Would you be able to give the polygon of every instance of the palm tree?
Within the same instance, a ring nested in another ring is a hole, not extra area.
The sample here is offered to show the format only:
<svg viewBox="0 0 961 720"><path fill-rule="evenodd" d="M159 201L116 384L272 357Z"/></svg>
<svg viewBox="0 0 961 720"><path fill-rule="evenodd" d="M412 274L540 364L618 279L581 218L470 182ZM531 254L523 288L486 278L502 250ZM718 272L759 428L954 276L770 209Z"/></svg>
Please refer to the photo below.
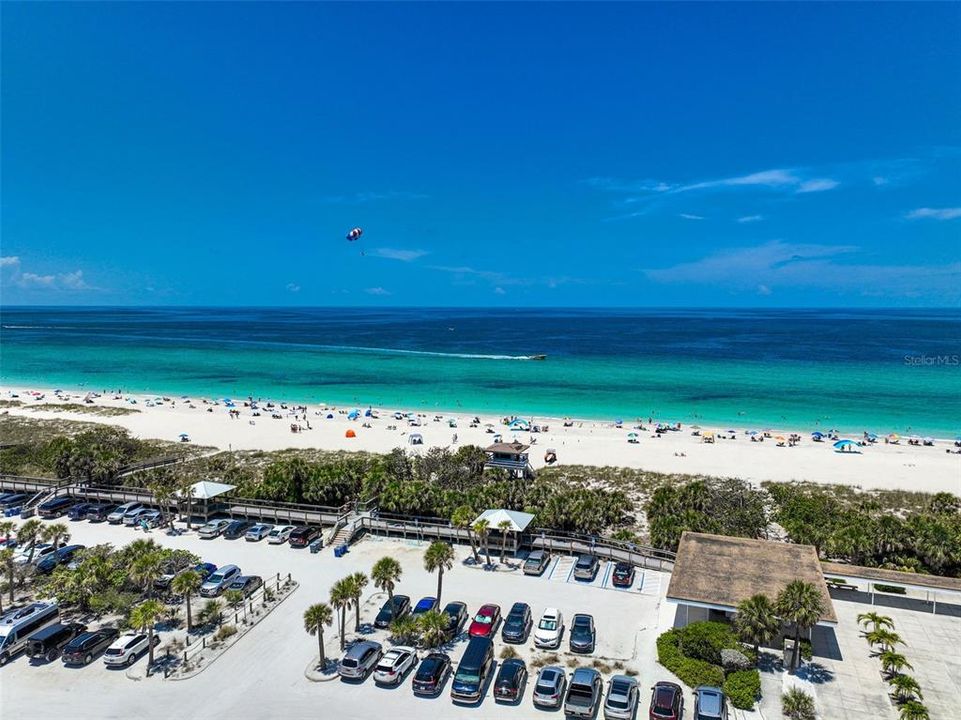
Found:
<svg viewBox="0 0 961 720"><path fill-rule="evenodd" d="M164 563L164 559L161 553L156 551L152 551L144 554L133 561L129 567L128 572L129 577L142 588L143 593L149 598L152 594L153 584L156 579L161 573Z"/></svg>
<svg viewBox="0 0 961 720"><path fill-rule="evenodd" d="M369 581L367 575L362 572L355 572L350 577L350 586L355 613L355 632L360 632L360 611L361 599L363 592Z"/></svg>
<svg viewBox="0 0 961 720"><path fill-rule="evenodd" d="M402 574L402 568L399 562L393 557L386 556L377 561L373 566L371 574L375 587L387 593L390 600L393 596L393 591Z"/></svg>
<svg viewBox="0 0 961 720"><path fill-rule="evenodd" d="M917 681L911 676L903 674L896 674L888 682L892 689L894 697L899 704L904 703L910 700L923 700L923 695L920 687Z"/></svg>
<svg viewBox="0 0 961 720"><path fill-rule="evenodd" d="M15 533L16 524L12 521L0 521L0 538L10 539Z"/></svg>
<svg viewBox="0 0 961 720"><path fill-rule="evenodd" d="M43 525L38 519L29 519L20 526L17 532L17 537L18 545L22 547L28 547L30 549L27 560L28 565L32 562L39 534L43 529Z"/></svg>
<svg viewBox="0 0 961 720"><path fill-rule="evenodd" d="M130 616L130 625L148 633L148 646L149 650L148 663L148 673L150 667L154 662L154 649L153 640L154 626L157 621L164 613L164 608L163 604L156 600L147 600L132 609Z"/></svg>
<svg viewBox="0 0 961 720"><path fill-rule="evenodd" d="M187 570L180 573L174 577L171 583L171 589L175 594L183 596L186 604L187 626L188 634L192 629L191 595L199 591L202 584L202 580L200 574L194 570Z"/></svg>
<svg viewBox="0 0 961 720"><path fill-rule="evenodd" d="M884 650L893 650L897 644L905 644L899 634L882 628L864 633L865 639L873 646L880 646Z"/></svg>
<svg viewBox="0 0 961 720"><path fill-rule="evenodd" d="M510 520L505 519L498 523L498 529L501 533L500 563L505 565L505 554L507 535L513 526Z"/></svg>
<svg viewBox="0 0 961 720"><path fill-rule="evenodd" d="M782 696L782 712L786 720L816 720L816 710L814 700L809 694L798 688L792 687L785 692Z"/></svg>
<svg viewBox="0 0 961 720"><path fill-rule="evenodd" d="M898 653L893 650L884 650L879 655L879 659L881 663L884 673L891 677L895 676L905 669L914 670L913 666L908 662L903 654Z"/></svg>
<svg viewBox="0 0 961 720"><path fill-rule="evenodd" d="M893 620L888 616L882 615L874 611L870 612L858 614L857 621L859 625L871 625L871 630L877 630L881 628L885 628L893 630L894 626Z"/></svg>
<svg viewBox="0 0 961 720"><path fill-rule="evenodd" d="M899 720L929 720L929 714L927 709L921 702L914 700L909 700L900 706Z"/></svg>
<svg viewBox="0 0 961 720"><path fill-rule="evenodd" d="M483 544L488 566L491 565L490 555L488 542L489 530L490 530L489 521L485 518L481 518L474 523L472 527L473 532L480 537Z"/></svg>
<svg viewBox="0 0 961 720"><path fill-rule="evenodd" d="M68 527L63 523L55 523L44 527L40 532L39 536L43 542L48 542L57 548L61 543L65 543L69 540L71 535Z"/></svg>
<svg viewBox="0 0 961 720"><path fill-rule="evenodd" d="M404 644L412 642L416 640L419 630L419 622L409 614L392 621L390 625L390 632L395 642Z"/></svg>
<svg viewBox="0 0 961 720"><path fill-rule="evenodd" d="M762 594L757 594L739 603L734 620L734 624L740 638L744 643L750 643L753 647L757 658L760 645L768 643L776 637L780 629L780 624L774 605L768 597Z"/></svg>
<svg viewBox="0 0 961 720"><path fill-rule="evenodd" d="M246 622L246 607L244 604L244 594L239 590L227 590L224 594L224 599L228 606L236 613L236 608L239 606L244 605L244 618Z"/></svg>
<svg viewBox="0 0 961 720"><path fill-rule="evenodd" d="M15 572L14 553L12 549L5 547L0 552L0 561L7 576L7 579L9 591L10 603L14 603L14 584ZM0 602L0 613L2 613L2 602Z"/></svg>
<svg viewBox="0 0 961 720"><path fill-rule="evenodd" d="M778 596L776 604L778 613L781 617L794 625L794 649L792 661L792 668L799 668L800 658L800 640L802 632L808 631L819 621L824 610L822 595L815 585L799 580L794 580L785 587Z"/></svg>
<svg viewBox="0 0 961 720"><path fill-rule="evenodd" d="M324 627L332 625L333 615L333 611L330 605L323 603L317 603L308 607L304 614L304 623L305 631L311 635L316 635L318 639L319 657L320 658L319 667L323 670L326 666L326 660L323 636Z"/></svg>
<svg viewBox="0 0 961 720"><path fill-rule="evenodd" d="M456 508L452 514L451 518L452 524L456 527L466 529L468 533L468 538L475 563L479 563L479 556L474 536L471 525L474 514L469 506L463 505Z"/></svg>
<svg viewBox="0 0 961 720"><path fill-rule="evenodd" d="M442 541L435 541L426 549L424 557L424 568L429 573L437 572L437 602L439 607L441 601L443 576L445 571L452 569L455 556L452 546Z"/></svg>
<svg viewBox="0 0 961 720"><path fill-rule="evenodd" d="M344 578L334 583L330 591L330 604L339 614L339 628L340 648L342 652L345 647L345 630L346 612L350 605L352 598L349 585L348 578Z"/></svg>
<svg viewBox="0 0 961 720"><path fill-rule="evenodd" d="M447 637L448 619L446 614L437 610L432 610L421 615L418 619L419 630L422 641L427 648L434 648L441 644Z"/></svg>

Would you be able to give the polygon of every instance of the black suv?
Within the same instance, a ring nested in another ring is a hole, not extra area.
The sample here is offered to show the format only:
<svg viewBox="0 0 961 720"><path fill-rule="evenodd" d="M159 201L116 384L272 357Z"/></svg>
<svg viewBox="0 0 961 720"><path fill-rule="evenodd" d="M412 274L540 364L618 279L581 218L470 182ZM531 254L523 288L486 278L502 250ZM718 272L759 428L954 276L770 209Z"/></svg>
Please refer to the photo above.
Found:
<svg viewBox="0 0 961 720"><path fill-rule="evenodd" d="M92 522L102 522L106 521L108 516L116 509L115 505L108 503L98 503L89 505L86 515L87 519Z"/></svg>
<svg viewBox="0 0 961 720"><path fill-rule="evenodd" d="M288 541L289 545L293 547L305 547L320 536L321 532L318 528L306 526L298 526L290 533Z"/></svg>
<svg viewBox="0 0 961 720"><path fill-rule="evenodd" d="M119 636L119 631L114 628L103 627L95 631L82 633L73 638L63 649L61 658L64 664L71 665L87 665L100 653L110 646Z"/></svg>
<svg viewBox="0 0 961 720"><path fill-rule="evenodd" d="M502 630L502 641L510 643L525 643L532 626L532 616L530 607L527 603L515 602L505 620Z"/></svg>
<svg viewBox="0 0 961 720"><path fill-rule="evenodd" d="M76 500L70 497L57 497L40 504L37 508L37 513L40 518L58 518L65 514L72 506L76 504Z"/></svg>
<svg viewBox="0 0 961 720"><path fill-rule="evenodd" d="M57 623L40 631L28 638L26 649L26 654L33 659L44 659L48 661L53 661L59 656L62 649L67 645L79 634L86 630L86 626L78 623L71 623L65 624Z"/></svg>
<svg viewBox="0 0 961 720"><path fill-rule="evenodd" d="M66 514L71 521L83 520L87 518L87 514L91 508L91 504L86 502L80 502L69 508Z"/></svg>
<svg viewBox="0 0 961 720"><path fill-rule="evenodd" d="M410 598L405 595L394 595L392 598L385 602L375 619L375 627L381 629L388 628L393 621L402 617L410 612Z"/></svg>
<svg viewBox="0 0 961 720"><path fill-rule="evenodd" d="M223 533L223 537L227 539L237 539L244 536L246 534L247 530L254 526L256 523L246 520L235 520L229 524Z"/></svg>
<svg viewBox="0 0 961 720"><path fill-rule="evenodd" d="M467 607L465 603L458 601L452 601L445 606L443 612L448 617L448 625L446 631L447 639L452 639L458 635L462 631L467 619Z"/></svg>

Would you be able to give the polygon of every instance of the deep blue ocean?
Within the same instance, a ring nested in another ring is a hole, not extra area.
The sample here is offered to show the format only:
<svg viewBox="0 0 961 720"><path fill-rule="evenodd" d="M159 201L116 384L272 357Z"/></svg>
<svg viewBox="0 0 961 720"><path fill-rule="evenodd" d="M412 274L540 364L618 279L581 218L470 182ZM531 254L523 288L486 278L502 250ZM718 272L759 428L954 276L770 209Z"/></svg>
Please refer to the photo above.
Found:
<svg viewBox="0 0 961 720"><path fill-rule="evenodd" d="M2 383L190 395L254 397L346 404L611 419L637 417L731 425L913 432L953 437L961 433L961 310L523 309L163 308L4 308L0 309L0 379ZM548 355L544 362L526 359L535 353Z"/></svg>

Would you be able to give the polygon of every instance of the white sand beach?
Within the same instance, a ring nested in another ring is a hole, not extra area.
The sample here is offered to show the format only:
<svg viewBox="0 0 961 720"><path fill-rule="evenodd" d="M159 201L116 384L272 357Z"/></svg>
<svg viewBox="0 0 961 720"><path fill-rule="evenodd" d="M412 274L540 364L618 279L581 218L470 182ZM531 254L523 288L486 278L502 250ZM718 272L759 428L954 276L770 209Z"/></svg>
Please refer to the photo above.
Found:
<svg viewBox="0 0 961 720"><path fill-rule="evenodd" d="M576 420L568 427L558 418L524 418L548 430L535 433L509 430L500 417L482 413L478 427L470 427L474 413L418 414L419 427L410 425L407 418L398 419L394 413L408 413L396 408L372 408L373 417L366 417L364 407L356 419L348 419L352 408L311 405L296 411L293 404L267 406L268 400L260 400L256 410L244 405L245 399L235 398L233 408L212 399L107 394L95 396L79 391L56 392L42 388L1 387L0 398L21 402L1 411L25 417L80 420L122 426L138 437L175 441L185 432L191 443L223 449L276 450L291 448L385 452L400 446L418 454L433 446L454 447L466 444L489 446L498 433L504 442L532 443L529 457L534 468L543 467L546 449L556 450L558 464L629 467L665 473L681 473L743 478L754 482L791 480L841 484L859 488L961 493L961 457L951 440L936 440L932 446L909 445L906 437L892 445L882 439L848 454L835 451L832 441L814 442L807 429L776 428L761 442L753 442L743 428L735 428L733 439L721 428L682 429L658 434L645 421L643 430L634 429L636 422L626 421L622 428L600 421ZM131 415L105 416L49 406L78 403L86 408L119 407L139 410ZM802 438L795 446L778 446L777 436L788 437L793 432ZM713 431L717 438L713 444L703 443L703 433ZM411 433L421 434L424 444L410 445ZM637 443L628 443L628 433L637 433ZM291 425L299 425L303 430L292 432Z"/></svg>

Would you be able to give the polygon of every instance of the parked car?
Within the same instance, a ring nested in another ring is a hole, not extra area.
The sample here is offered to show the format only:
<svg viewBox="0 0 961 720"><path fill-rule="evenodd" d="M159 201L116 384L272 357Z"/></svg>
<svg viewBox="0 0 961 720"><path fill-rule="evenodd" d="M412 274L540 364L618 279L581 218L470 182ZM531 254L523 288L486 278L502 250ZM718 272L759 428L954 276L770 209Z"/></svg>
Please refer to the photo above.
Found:
<svg viewBox="0 0 961 720"><path fill-rule="evenodd" d="M415 606L412 612L412 616L416 617L437 608L437 598L427 596L420 599Z"/></svg>
<svg viewBox="0 0 961 720"><path fill-rule="evenodd" d="M132 665L138 657L147 652L151 641L146 633L129 632L119 637L105 651L103 657L105 665L112 666ZM160 641L160 637L155 633L152 638L152 643L155 647Z"/></svg>
<svg viewBox="0 0 961 720"><path fill-rule="evenodd" d="M226 539L238 539L246 535L247 531L257 523L247 520L233 520L228 524L223 533L223 537Z"/></svg>
<svg viewBox="0 0 961 720"><path fill-rule="evenodd" d="M728 720L728 715L726 699L723 691L719 688L711 686L698 686L694 692L695 702L693 720Z"/></svg>
<svg viewBox="0 0 961 720"><path fill-rule="evenodd" d="M505 701L516 702L521 699L528 674L524 661L517 658L502 660L495 680L493 693L496 701Z"/></svg>
<svg viewBox="0 0 961 720"><path fill-rule="evenodd" d="M48 555L56 551L57 547L49 543L35 543L37 544L19 547L14 556L14 564L19 565L26 565L29 561L35 564ZM33 548L33 556L32 561L30 560L31 550Z"/></svg>
<svg viewBox="0 0 961 720"><path fill-rule="evenodd" d="M444 653L435 652L427 655L421 662L413 678L412 685L414 694L422 696L435 696L440 693L447 678L451 671L451 659Z"/></svg>
<svg viewBox="0 0 961 720"><path fill-rule="evenodd" d="M502 640L509 643L525 643L533 624L531 610L528 603L518 602L513 604L510 611L505 619L501 634Z"/></svg>
<svg viewBox="0 0 961 720"><path fill-rule="evenodd" d="M116 510L116 506L110 503L91 503L88 508L86 515L87 520L94 522L100 522L107 521L110 515Z"/></svg>
<svg viewBox="0 0 961 720"><path fill-rule="evenodd" d="M139 526L142 519L146 519L147 516L154 511L149 508L144 507L127 512L124 516L122 523L126 526L134 527Z"/></svg>
<svg viewBox="0 0 961 720"><path fill-rule="evenodd" d="M639 685L635 678L623 675L616 675L611 678L603 709L605 720L630 720L634 718L639 699Z"/></svg>
<svg viewBox="0 0 961 720"><path fill-rule="evenodd" d="M71 563L78 552L86 548L84 545L70 545L58 549L53 552L47 554L39 561L35 563L37 574L50 574L57 566Z"/></svg>
<svg viewBox="0 0 961 720"><path fill-rule="evenodd" d="M289 535L288 542L291 547L305 547L321 536L321 532L319 528L307 526L297 526Z"/></svg>
<svg viewBox="0 0 961 720"><path fill-rule="evenodd" d="M564 627L563 615L557 608L548 608L543 613L534 632L534 643L536 647L541 648L554 649L559 648Z"/></svg>
<svg viewBox="0 0 961 720"><path fill-rule="evenodd" d="M259 576L253 575L245 576L241 575L234 578L226 588L228 590L238 591L242 593L246 599L248 597L263 585L263 579Z"/></svg>
<svg viewBox="0 0 961 720"><path fill-rule="evenodd" d="M287 542L290 534L296 527L288 524L283 526L276 526L268 533L268 544L282 544Z"/></svg>
<svg viewBox="0 0 961 720"><path fill-rule="evenodd" d="M236 577L241 575L241 571L239 567L235 565L228 565L218 568L201 586L200 591L200 595L204 597L214 597L219 596Z"/></svg>
<svg viewBox="0 0 961 720"><path fill-rule="evenodd" d="M218 520L214 520L207 523L198 529L198 537L205 539L212 539L221 535L230 523L230 521L225 519L220 519Z"/></svg>
<svg viewBox="0 0 961 720"><path fill-rule="evenodd" d="M9 492L0 495L0 509L4 510L20 506L29 499L29 495L21 493Z"/></svg>
<svg viewBox="0 0 961 720"><path fill-rule="evenodd" d="M585 581L593 581L597 574L599 567L599 561L594 555L584 554L579 556L575 564L573 575L575 579Z"/></svg>
<svg viewBox="0 0 961 720"><path fill-rule="evenodd" d="M49 626L59 622L59 608L57 602L36 602L29 605L12 608L0 616L0 665L4 665L14 656L24 649L29 638L34 634Z"/></svg>
<svg viewBox="0 0 961 720"><path fill-rule="evenodd" d="M107 517L107 522L111 524L120 524L124 522L125 516L129 513L137 511L144 507L142 503L138 502L129 502L116 507Z"/></svg>
<svg viewBox="0 0 961 720"><path fill-rule="evenodd" d="M360 641L351 646L346 652L339 664L338 672L341 677L347 679L364 679L379 662L383 654L382 646L378 642L366 641Z"/></svg>
<svg viewBox="0 0 961 720"><path fill-rule="evenodd" d="M148 527L154 528L164 526L165 518L163 514L160 510L148 510L144 512L141 512L138 516L136 524L146 523Z"/></svg>
<svg viewBox="0 0 961 720"><path fill-rule="evenodd" d="M245 534L245 540L249 542L256 542L261 540L268 536L273 531L273 526L269 524L257 523L248 529Z"/></svg>
<svg viewBox="0 0 961 720"><path fill-rule="evenodd" d="M418 658L414 648L405 646L394 646L384 654L376 666L373 675L375 683L385 685L395 685L400 683L406 672L416 665Z"/></svg>
<svg viewBox="0 0 961 720"><path fill-rule="evenodd" d="M484 604L478 611L474 617L469 627L468 634L472 637L493 637L500 620L501 613L500 606L495 604Z"/></svg>
<svg viewBox="0 0 961 720"><path fill-rule="evenodd" d="M569 645L571 652L584 653L592 653L595 647L595 627L593 617L588 614L580 613L573 615L569 636Z"/></svg>
<svg viewBox="0 0 961 720"><path fill-rule="evenodd" d="M551 556L547 551L541 550L534 550L529 554L524 563L522 572L526 575L530 575L541 576L551 562Z"/></svg>
<svg viewBox="0 0 961 720"><path fill-rule="evenodd" d="M71 665L87 665L100 653L115 642L119 636L119 630L105 627L91 632L83 632L72 639L63 649L61 659L64 664Z"/></svg>
<svg viewBox="0 0 961 720"><path fill-rule="evenodd" d="M458 665L451 684L451 696L453 700L472 702L479 700L483 692L485 684L494 664L493 649L493 644L490 638L484 637L471 637L467 647Z"/></svg>
<svg viewBox="0 0 961 720"><path fill-rule="evenodd" d="M77 502L68 509L66 514L71 521L85 520L88 514L93 506L93 504L88 502Z"/></svg>
<svg viewBox="0 0 961 720"><path fill-rule="evenodd" d="M217 566L211 563L199 563L190 568L176 562L166 565L162 574L155 579L154 584L154 588L158 590L167 590L176 576L188 570L193 570L199 574L202 582L206 581L211 574L216 571Z"/></svg>
<svg viewBox="0 0 961 720"><path fill-rule="evenodd" d="M42 518L46 519L57 518L65 514L77 502L74 498L65 496L61 497L56 497L50 500L44 502L37 506L37 515Z"/></svg>
<svg viewBox="0 0 961 720"><path fill-rule="evenodd" d="M632 564L625 562L618 562L615 566L612 575L612 583L615 587L624 588L628 588L632 586L635 578L635 569Z"/></svg>
<svg viewBox="0 0 961 720"><path fill-rule="evenodd" d="M540 670L533 692L532 698L534 706L546 708L559 708L563 701L567 680L565 672L560 666L546 666Z"/></svg>
<svg viewBox="0 0 961 720"><path fill-rule="evenodd" d="M649 714L650 720L682 720L684 700L682 688L676 683L662 681L656 683L652 690Z"/></svg>
<svg viewBox="0 0 961 720"><path fill-rule="evenodd" d="M410 598L405 595L395 595L386 601L377 615L374 622L375 628L386 629L396 619L403 617L410 612Z"/></svg>
<svg viewBox="0 0 961 720"><path fill-rule="evenodd" d="M467 618L467 607L465 603L458 601L451 601L444 607L443 612L448 617L448 625L446 631L447 639L452 639L458 635L462 630Z"/></svg>
<svg viewBox="0 0 961 720"><path fill-rule="evenodd" d="M35 633L28 638L25 652L31 659L44 659L50 663L59 656L64 647L78 635L86 630L86 626L79 623L55 623Z"/></svg>
<svg viewBox="0 0 961 720"><path fill-rule="evenodd" d="M569 717L592 718L600 702L603 690L600 673L595 668L585 668L581 667L574 670L567 688L564 705L564 712Z"/></svg>

